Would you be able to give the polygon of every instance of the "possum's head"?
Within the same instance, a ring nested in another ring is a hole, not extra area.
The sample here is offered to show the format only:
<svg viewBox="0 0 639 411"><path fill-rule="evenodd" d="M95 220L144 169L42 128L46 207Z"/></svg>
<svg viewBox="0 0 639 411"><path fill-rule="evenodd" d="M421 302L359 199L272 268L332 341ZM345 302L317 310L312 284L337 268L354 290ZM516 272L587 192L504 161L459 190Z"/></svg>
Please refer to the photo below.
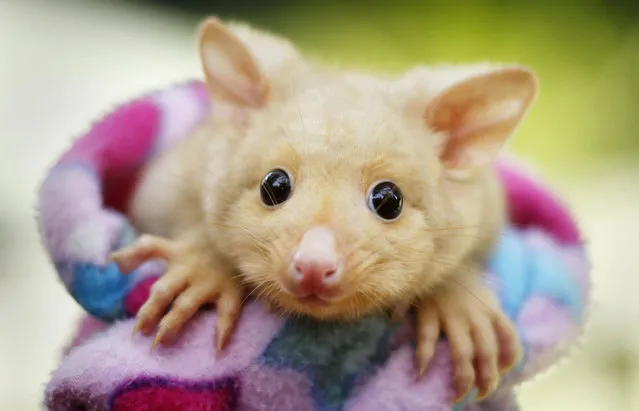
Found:
<svg viewBox="0 0 639 411"><path fill-rule="evenodd" d="M218 196L213 227L225 253L239 269L241 278L259 294L287 310L322 318L353 317L409 300L440 282L455 263L440 245L452 226L480 227L481 214L477 210L487 194L481 176L521 120L535 95L536 81L530 71L520 67L503 67L472 73L435 91L426 88L433 73L415 71L393 81L359 74L309 70L278 101L271 98L268 91L274 81L265 75L247 47L216 21L203 27L203 65L213 98L225 99L252 111L241 145L235 154L227 176L208 196ZM458 244L461 249L481 237L476 231L468 230Z"/></svg>

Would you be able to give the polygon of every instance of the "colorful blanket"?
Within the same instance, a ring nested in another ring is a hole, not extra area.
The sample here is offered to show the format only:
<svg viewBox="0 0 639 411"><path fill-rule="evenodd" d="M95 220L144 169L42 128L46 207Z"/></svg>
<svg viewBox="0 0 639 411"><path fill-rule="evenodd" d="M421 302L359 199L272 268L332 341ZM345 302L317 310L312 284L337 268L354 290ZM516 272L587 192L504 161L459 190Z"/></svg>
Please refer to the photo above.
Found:
<svg viewBox="0 0 639 411"><path fill-rule="evenodd" d="M39 194L39 223L43 241L66 289L88 314L45 390L45 405L51 411L92 410L100 411L157 410L212 411L380 411L423 410L508 411L518 409L512 388L550 366L574 344L581 331L589 296L589 266L576 224L567 211L544 186L506 162L497 165L509 199L510 222L485 271L487 281L498 296L506 313L515 321L525 350L521 362L503 379L496 393L478 404L473 393L456 405L452 405L450 360L445 339L440 342L436 356L426 375L418 381L414 365L411 320L393 324L384 317L370 316L354 326L305 319L285 320L269 314L257 302L250 302L226 351L216 359L213 342L214 311L203 311L191 322L175 345L149 352L151 341L142 335L131 338L135 314L147 297L150 285L162 274L163 264L149 261L132 275L124 276L105 258L110 252L132 242L137 235L125 216L127 200L136 184L136 178L147 161L189 134L211 110L210 102L201 82L189 82L152 93L120 106L100 120L66 152L46 177Z"/></svg>

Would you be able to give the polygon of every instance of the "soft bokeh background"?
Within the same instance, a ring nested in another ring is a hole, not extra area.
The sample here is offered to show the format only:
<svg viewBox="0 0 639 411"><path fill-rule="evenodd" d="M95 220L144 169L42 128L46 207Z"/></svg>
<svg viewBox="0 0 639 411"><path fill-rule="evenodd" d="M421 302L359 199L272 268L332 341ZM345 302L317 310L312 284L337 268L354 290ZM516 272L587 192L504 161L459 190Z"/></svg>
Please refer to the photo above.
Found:
<svg viewBox="0 0 639 411"><path fill-rule="evenodd" d="M504 0L448 1L283 1L192 1L0 0L0 335L0 410L31 411L39 408L43 385L59 357L59 348L66 341L80 310L59 284L40 245L34 221L35 191L48 166L90 122L115 104L150 89L199 75L194 33L197 21L206 13L242 18L293 38L306 52L328 61L395 72L416 63L481 61L486 60L521 62L534 68L541 79L541 94L512 147L521 156L536 165L572 205L583 226L592 253L595 300L590 323L581 348L575 349L571 358L521 389L523 410L639 411L639 272L636 248L639 241L639 2L573 0L524 2L509 2Z"/></svg>

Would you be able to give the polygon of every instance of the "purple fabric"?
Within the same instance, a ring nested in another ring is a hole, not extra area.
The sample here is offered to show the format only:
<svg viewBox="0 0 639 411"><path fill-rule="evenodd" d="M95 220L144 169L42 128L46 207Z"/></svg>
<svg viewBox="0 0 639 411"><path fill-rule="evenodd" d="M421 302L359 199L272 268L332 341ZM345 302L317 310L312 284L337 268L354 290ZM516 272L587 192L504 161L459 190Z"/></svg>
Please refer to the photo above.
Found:
<svg viewBox="0 0 639 411"><path fill-rule="evenodd" d="M215 358L213 342L215 312L203 312L190 324L175 345L149 353L150 339L139 335L132 340L133 316L148 296L149 287L162 272L163 266L149 263L128 278L104 263L107 254L136 238L126 218L127 201L136 183L137 175L147 161L186 136L212 108L201 82L191 82L161 90L122 106L101 119L63 155L40 189L40 228L46 246L66 288L86 311L106 321L118 320L110 326L90 316L83 320L59 367L53 373L45 391L45 404L50 411L94 410L99 411L157 410L216 411L389 411L416 410L515 411L516 403L512 388L557 361L581 332L590 291L589 266L577 226L567 209L545 187L511 165L497 164L508 198L510 219L503 241L485 272L506 313L516 322L524 348L524 360L504 379L495 395L478 404L472 395L453 407L448 347L442 340L432 364L423 379L416 380L411 322L390 325L381 317L371 317L347 326L277 318L250 301L230 342L220 358Z"/></svg>

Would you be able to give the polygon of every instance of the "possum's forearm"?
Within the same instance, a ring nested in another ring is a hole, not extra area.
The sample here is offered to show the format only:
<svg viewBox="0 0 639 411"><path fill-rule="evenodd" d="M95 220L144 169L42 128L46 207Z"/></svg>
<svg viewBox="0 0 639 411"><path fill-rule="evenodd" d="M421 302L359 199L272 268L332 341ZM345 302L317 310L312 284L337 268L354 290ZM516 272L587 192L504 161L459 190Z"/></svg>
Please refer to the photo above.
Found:
<svg viewBox="0 0 639 411"><path fill-rule="evenodd" d="M141 177L135 194L131 201L129 209L130 218L134 225L140 232L168 238L173 238L193 227L202 225L203 215L201 200L201 186L199 182L204 166L197 151L189 148L196 142L190 139L165 153L150 164Z"/></svg>

